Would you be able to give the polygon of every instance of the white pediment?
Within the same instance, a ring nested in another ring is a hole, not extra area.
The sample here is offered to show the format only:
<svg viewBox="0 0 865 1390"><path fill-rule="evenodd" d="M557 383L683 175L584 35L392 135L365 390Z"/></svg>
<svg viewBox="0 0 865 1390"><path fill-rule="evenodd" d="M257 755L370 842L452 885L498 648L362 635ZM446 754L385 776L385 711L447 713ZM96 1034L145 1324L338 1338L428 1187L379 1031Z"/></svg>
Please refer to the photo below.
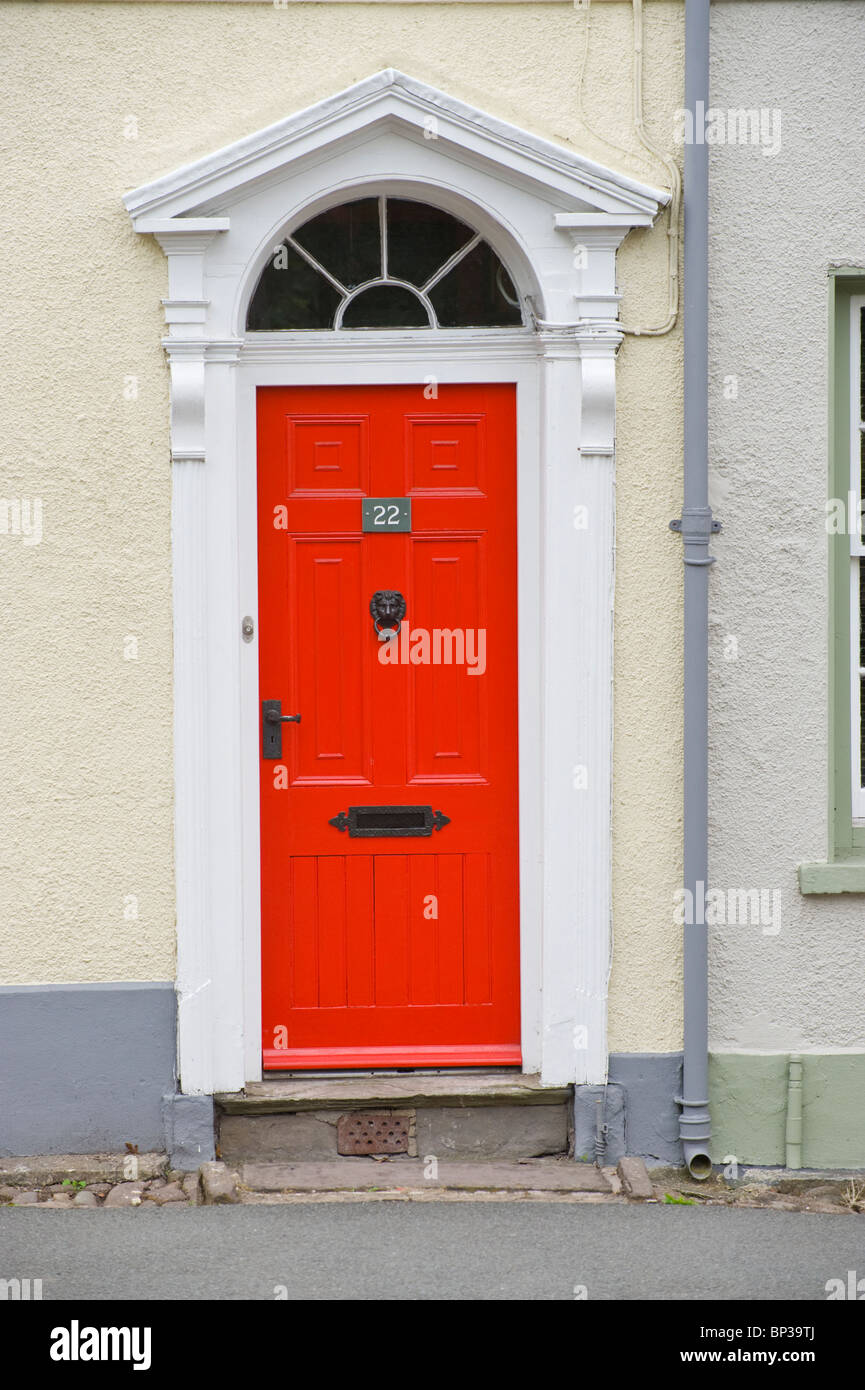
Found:
<svg viewBox="0 0 865 1390"><path fill-rule="evenodd" d="M261 184L290 175L291 169L327 159L332 148L368 139L378 131L396 133L427 148L433 141L450 157L541 193L560 208L563 217L586 217L590 224L649 225L670 195L584 157L573 150L538 137L395 70L386 69L337 94L128 193L124 200L137 231L166 230L167 219L211 216L225 211Z"/></svg>

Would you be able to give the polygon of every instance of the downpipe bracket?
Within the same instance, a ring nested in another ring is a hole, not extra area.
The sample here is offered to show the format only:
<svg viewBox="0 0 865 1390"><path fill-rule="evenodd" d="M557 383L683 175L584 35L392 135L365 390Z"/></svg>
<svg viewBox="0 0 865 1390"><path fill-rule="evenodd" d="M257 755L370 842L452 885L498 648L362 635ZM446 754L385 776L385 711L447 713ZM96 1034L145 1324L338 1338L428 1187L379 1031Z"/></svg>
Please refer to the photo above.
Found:
<svg viewBox="0 0 865 1390"><path fill-rule="evenodd" d="M711 536L722 531L722 523L713 517L711 508L683 507L681 518L672 519L669 523L669 530L681 535L685 545L684 563L691 566L706 567L715 563L715 557L701 552L707 551Z"/></svg>

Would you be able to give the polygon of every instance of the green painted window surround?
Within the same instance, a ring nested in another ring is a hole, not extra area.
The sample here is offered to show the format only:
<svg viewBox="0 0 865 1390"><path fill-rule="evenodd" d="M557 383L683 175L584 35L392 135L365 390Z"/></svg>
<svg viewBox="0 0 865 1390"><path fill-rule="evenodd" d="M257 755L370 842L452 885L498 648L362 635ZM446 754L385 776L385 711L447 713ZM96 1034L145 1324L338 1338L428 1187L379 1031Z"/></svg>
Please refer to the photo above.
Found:
<svg viewBox="0 0 865 1390"><path fill-rule="evenodd" d="M829 556L829 838L827 862L801 863L798 868L800 892L807 894L865 893L865 826L853 825L851 804L850 617L850 549L847 535L828 535ZM846 498L850 483L850 316L852 296L865 294L865 267L839 267L830 270L829 318L829 498Z"/></svg>

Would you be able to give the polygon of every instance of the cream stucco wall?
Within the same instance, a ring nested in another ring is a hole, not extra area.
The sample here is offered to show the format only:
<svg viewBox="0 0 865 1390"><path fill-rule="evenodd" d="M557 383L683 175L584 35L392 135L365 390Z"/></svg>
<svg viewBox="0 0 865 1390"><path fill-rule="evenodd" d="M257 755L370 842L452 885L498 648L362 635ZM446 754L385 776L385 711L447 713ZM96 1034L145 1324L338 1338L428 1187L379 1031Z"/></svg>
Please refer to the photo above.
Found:
<svg viewBox="0 0 865 1390"><path fill-rule="evenodd" d="M664 184L664 167L641 150L631 122L632 30L629 3L594 5L586 50L586 9L570 5L427 5L71 4L5 5L0 120L15 135L5 168L4 301L11 362L2 410L3 498L41 498L44 535L39 545L0 535L6 615L5 710L0 983L172 978L175 948L172 837L170 474L161 298L167 290L165 260L151 239L134 236L121 193L392 65L512 122L648 181ZM679 945L669 906L680 875L680 549L666 528L679 506L681 333L626 342L620 353L615 733L614 888L615 954L610 1003L610 1046L615 1050L666 1050L679 1046ZM682 5L659 0L646 8L645 83L647 126L668 149L682 85ZM666 235L662 227L632 235L619 256L626 322L656 324L666 313ZM130 637L137 640L137 659L126 659Z"/></svg>

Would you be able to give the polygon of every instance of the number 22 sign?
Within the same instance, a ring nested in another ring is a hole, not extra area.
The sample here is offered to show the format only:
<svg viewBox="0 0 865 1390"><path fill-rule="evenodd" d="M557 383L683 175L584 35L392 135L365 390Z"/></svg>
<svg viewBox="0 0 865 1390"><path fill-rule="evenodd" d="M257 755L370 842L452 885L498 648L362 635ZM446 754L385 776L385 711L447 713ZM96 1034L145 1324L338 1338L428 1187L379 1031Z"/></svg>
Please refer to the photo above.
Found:
<svg viewBox="0 0 865 1390"><path fill-rule="evenodd" d="M411 499L403 497L382 498L364 498L362 505L362 532L411 532Z"/></svg>

